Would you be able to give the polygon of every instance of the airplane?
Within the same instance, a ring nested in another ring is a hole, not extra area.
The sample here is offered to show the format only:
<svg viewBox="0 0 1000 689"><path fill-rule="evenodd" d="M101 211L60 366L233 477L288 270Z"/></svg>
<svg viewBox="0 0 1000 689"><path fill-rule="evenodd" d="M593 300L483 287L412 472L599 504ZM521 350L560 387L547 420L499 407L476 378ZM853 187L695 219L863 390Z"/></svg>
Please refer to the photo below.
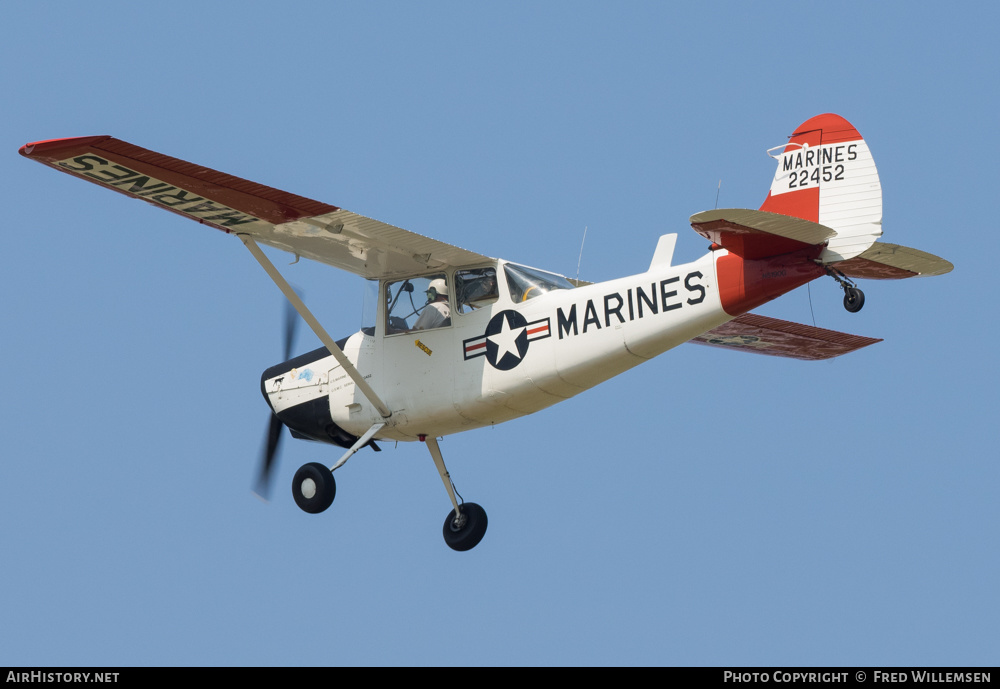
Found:
<svg viewBox="0 0 1000 689"><path fill-rule="evenodd" d="M830 276L843 289L845 309L857 313L866 300L855 279L895 279L946 274L953 264L932 254L882 241L882 193L870 148L852 124L838 115L822 113L796 128L786 143L766 151L778 164L767 195L760 209L715 209L690 216L691 227L711 244L706 255L685 265L672 265L677 233L660 236L646 272L591 284L507 260L485 256L326 204L154 152L104 135L26 143L19 154L60 171L141 200L238 237L322 343L318 349L291 358L287 328L285 361L263 371L260 389L270 408L270 424L256 491L266 495L283 427L294 437L338 446L346 450L331 467L313 462L298 468L291 487L296 505L309 514L329 509L336 495L335 471L364 446L379 450L376 441L418 441L426 444L452 505L443 527L444 542L455 551L468 551L481 542L489 523L483 507L460 499L443 459L437 438L526 416L572 397L687 341L742 352L807 360L830 359L881 341L759 315L752 310L819 277ZM376 298L368 320L359 331L335 342L260 248L261 244L339 268L367 279Z"/></svg>

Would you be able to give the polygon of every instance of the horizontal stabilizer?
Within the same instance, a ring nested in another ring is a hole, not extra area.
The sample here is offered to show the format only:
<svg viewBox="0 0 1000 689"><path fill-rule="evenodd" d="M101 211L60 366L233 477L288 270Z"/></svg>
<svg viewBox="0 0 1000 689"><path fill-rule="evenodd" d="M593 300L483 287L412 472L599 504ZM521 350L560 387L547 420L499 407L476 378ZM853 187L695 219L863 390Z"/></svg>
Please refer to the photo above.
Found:
<svg viewBox="0 0 1000 689"><path fill-rule="evenodd" d="M728 348L740 351L805 360L821 360L833 358L881 341L881 339L858 336L749 313L740 316L692 340L692 343Z"/></svg>
<svg viewBox="0 0 1000 689"><path fill-rule="evenodd" d="M951 271L954 266L949 261L923 251L889 243L877 242L858 256L835 264L836 269L845 275L852 278L879 279L901 279L910 277L942 275Z"/></svg>
<svg viewBox="0 0 1000 689"><path fill-rule="evenodd" d="M823 244L837 234L833 229L805 219L764 211L745 209L719 209L691 215L690 222L697 233L728 250L750 260L780 255Z"/></svg>

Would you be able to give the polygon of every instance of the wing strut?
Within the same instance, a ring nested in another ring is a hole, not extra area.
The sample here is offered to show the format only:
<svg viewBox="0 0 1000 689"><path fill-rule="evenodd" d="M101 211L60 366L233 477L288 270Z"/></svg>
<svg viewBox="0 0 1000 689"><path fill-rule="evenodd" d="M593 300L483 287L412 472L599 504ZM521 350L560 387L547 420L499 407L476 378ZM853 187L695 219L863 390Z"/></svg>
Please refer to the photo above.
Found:
<svg viewBox="0 0 1000 689"><path fill-rule="evenodd" d="M299 297L250 236L245 234L238 235L244 244L295 309L327 348L358 388L380 413L383 418L388 418L392 415L388 407L377 395L367 382L305 305Z"/></svg>

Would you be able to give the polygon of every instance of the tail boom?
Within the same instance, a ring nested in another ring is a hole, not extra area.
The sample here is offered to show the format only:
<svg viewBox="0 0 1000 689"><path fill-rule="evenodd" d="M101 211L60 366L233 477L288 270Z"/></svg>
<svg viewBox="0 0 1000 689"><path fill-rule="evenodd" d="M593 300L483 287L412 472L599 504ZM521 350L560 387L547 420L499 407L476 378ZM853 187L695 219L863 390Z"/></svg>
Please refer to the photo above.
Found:
<svg viewBox="0 0 1000 689"><path fill-rule="evenodd" d="M716 265L722 307L731 317L743 314L826 273L818 260L827 241L836 234L832 229L807 220L774 213L743 209L722 209L695 214L690 220L695 231L728 251L717 254Z"/></svg>
<svg viewBox="0 0 1000 689"><path fill-rule="evenodd" d="M792 253L761 259L747 259L731 251L716 258L716 270L722 308L729 315L737 317L825 274L825 268L815 262L822 247L810 247Z"/></svg>

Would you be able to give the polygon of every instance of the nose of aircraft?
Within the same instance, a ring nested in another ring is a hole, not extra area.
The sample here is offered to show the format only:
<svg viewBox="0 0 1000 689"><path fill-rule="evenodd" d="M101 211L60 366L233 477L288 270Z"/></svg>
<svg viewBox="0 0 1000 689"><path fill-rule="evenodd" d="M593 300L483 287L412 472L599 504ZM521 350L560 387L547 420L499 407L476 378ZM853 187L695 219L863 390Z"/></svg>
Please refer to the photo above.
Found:
<svg viewBox="0 0 1000 689"><path fill-rule="evenodd" d="M327 388L322 383L326 374L320 372L337 366L326 347L321 347L266 369L261 375L261 391L273 414L282 424L288 426L293 436L332 444L347 448L352 446L358 437L343 430L332 419ZM342 348L346 342L345 338L335 344ZM329 367L321 361L328 358Z"/></svg>

